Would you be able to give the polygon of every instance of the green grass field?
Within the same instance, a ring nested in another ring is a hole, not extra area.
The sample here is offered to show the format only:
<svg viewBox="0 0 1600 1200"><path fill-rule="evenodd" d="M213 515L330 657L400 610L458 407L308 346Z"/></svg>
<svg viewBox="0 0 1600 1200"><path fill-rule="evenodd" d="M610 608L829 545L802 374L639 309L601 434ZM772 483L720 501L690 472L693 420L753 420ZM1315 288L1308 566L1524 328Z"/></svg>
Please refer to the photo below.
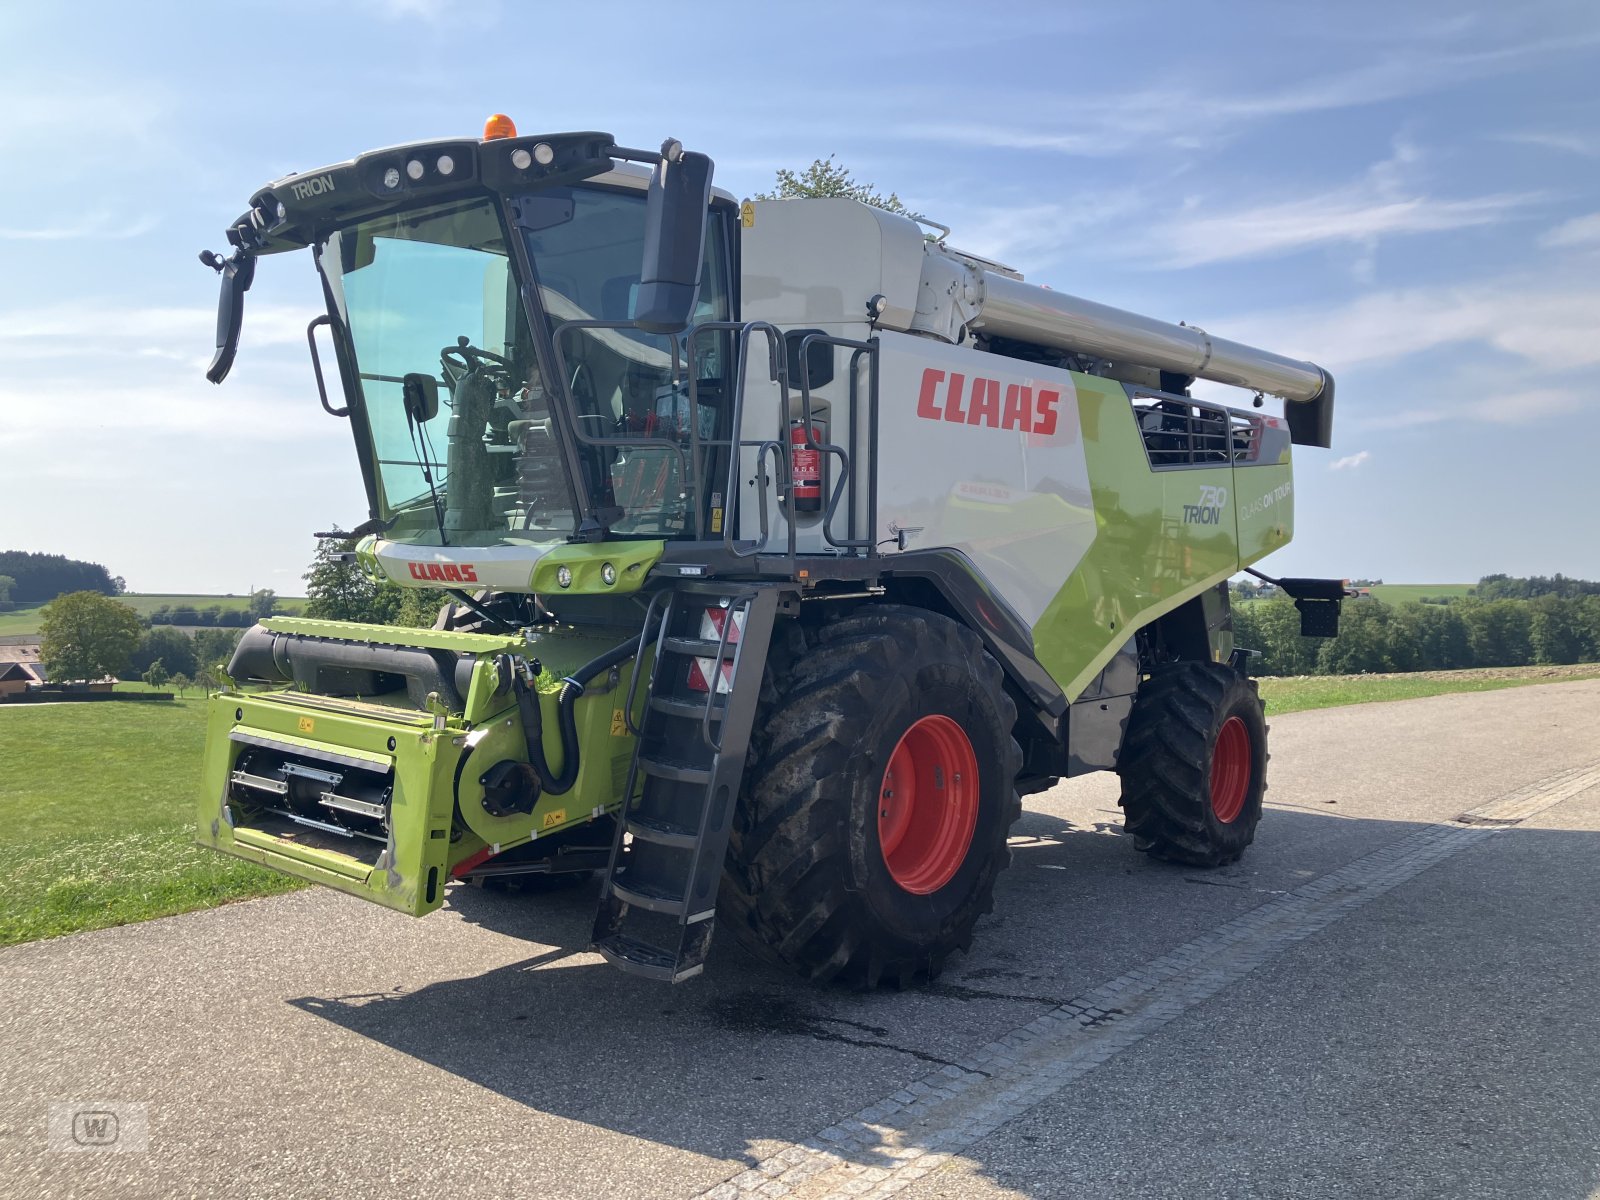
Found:
<svg viewBox="0 0 1600 1200"><path fill-rule="evenodd" d="M248 597L187 594L128 594L117 598L144 617L148 617L164 604L173 607L188 606L201 610L219 604L224 611L244 610L248 605ZM0 614L0 636L34 634L39 631L41 604ZM306 599L298 597L279 597L278 612L287 615L298 614L303 608Z"/></svg>
<svg viewBox="0 0 1600 1200"><path fill-rule="evenodd" d="M1406 674L1277 678L1260 678L1260 691L1269 716L1298 711L1363 703L1402 700L1459 692L1474 692L1579 679L1600 678L1600 664L1582 664L1577 666L1504 668Z"/></svg>
<svg viewBox="0 0 1600 1200"><path fill-rule="evenodd" d="M1477 585L1461 583L1457 584L1378 584L1369 589L1373 597L1391 605L1397 605L1410 601L1435 600L1445 598L1459 599L1466 598Z"/></svg>
<svg viewBox="0 0 1600 1200"><path fill-rule="evenodd" d="M0 945L147 919L297 887L291 879L192 845L204 733L204 701L193 699L168 703L106 703L0 706L0 765L0 877L8 882L0 901Z"/></svg>
<svg viewBox="0 0 1600 1200"><path fill-rule="evenodd" d="M192 845L193 825L204 738L204 700L193 698L168 703L0 705L0 791L0 877L8 882L0 901L0 945L121 924L294 889L296 881ZM1600 677L1600 663L1577 667L1532 667L1401 676L1268 678L1260 682L1269 715L1333 706ZM125 690L148 690L143 684L123 684Z"/></svg>

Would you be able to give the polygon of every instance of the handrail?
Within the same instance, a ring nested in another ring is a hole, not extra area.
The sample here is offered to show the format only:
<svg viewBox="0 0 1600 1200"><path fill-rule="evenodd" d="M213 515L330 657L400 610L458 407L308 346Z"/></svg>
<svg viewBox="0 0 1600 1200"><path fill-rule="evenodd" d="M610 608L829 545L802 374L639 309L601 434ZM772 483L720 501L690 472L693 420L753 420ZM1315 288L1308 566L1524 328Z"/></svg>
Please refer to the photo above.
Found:
<svg viewBox="0 0 1600 1200"><path fill-rule="evenodd" d="M636 737L641 735L641 728L634 722L632 713L642 661L645 641L649 633L651 622L658 602L665 598L668 603L658 626L656 650L651 666L647 697L653 694L657 668L662 658L662 644L670 615L672 591L667 588L652 594L641 628L632 671L623 709L625 727Z"/></svg>
<svg viewBox="0 0 1600 1200"><path fill-rule="evenodd" d="M680 477L686 487L691 486L691 473L682 446L675 440L663 438L597 437L581 429L581 417L604 415L579 413L575 398L571 393L570 378L564 344L571 331L589 329L638 329L634 321L609 321L594 319L576 319L563 322L554 331L552 343L559 380L557 394L565 399L573 416L572 433L576 441L593 446L643 447L648 446L665 447L677 456ZM677 338L668 338L671 345L671 378L675 386L681 375ZM703 536L701 507L696 496L694 508L697 538ZM689 418L692 429L698 427L698 414L692 387Z"/></svg>
<svg viewBox="0 0 1600 1200"><path fill-rule="evenodd" d="M838 456L841 462L841 473L824 514L822 533L829 545L842 549L866 549L870 558L876 555L875 529L876 513L876 472L869 469L869 535L864 538L834 538L832 524L840 501L849 488L851 499L851 528L854 529L854 475L849 451L833 443L818 443L814 440L809 373L803 373L800 381L803 427L806 448ZM821 344L853 350L850 365L850 441L852 446L857 444L859 425L858 365L863 352L868 356L870 376L869 396L873 435L869 445L869 455L875 450L878 395L878 366L877 343L853 340L820 333L810 333L800 341L798 356L802 363L808 362L812 344Z"/></svg>
<svg viewBox="0 0 1600 1200"><path fill-rule="evenodd" d="M326 314L321 314L310 321L306 330L306 334L321 406L330 415L336 417L348 417L350 409L346 405L336 409L329 402L315 336L316 329L320 326L332 326L332 318Z"/></svg>

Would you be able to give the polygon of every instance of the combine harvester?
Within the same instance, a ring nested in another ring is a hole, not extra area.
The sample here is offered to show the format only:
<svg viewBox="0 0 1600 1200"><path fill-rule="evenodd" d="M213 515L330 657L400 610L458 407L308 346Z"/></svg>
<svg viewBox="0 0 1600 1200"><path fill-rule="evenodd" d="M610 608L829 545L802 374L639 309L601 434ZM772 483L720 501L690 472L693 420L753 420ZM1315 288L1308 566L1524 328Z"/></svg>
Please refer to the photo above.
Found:
<svg viewBox="0 0 1600 1200"><path fill-rule="evenodd" d="M350 425L371 515L350 537L354 561L374 579L438 591L444 607L433 631L275 617L246 632L211 708L198 832L204 845L419 916L442 905L447 882L532 873L599 873L593 946L622 970L675 982L702 971L716 923L814 979L901 985L936 974L989 908L1022 796L1088 771L1119 771L1127 828L1138 850L1202 867L1236 860L1260 819L1268 749L1261 705L1231 630L1226 580L1291 539L1291 444L1329 446L1335 385L1320 367L1028 284L1016 271L949 247L945 231L843 198L740 202L711 188L712 161L669 140L658 153L625 148L595 131L524 137L497 115L484 136L397 146L269 184L228 232L231 256L201 255L222 277L214 383L230 371L247 291L260 257L309 249L328 309L307 329L324 408ZM1282 579L1313 634L1336 630L1341 582ZM1198 378L1284 399L1285 417L1191 399ZM318 356L320 327L344 398L334 406Z"/></svg>

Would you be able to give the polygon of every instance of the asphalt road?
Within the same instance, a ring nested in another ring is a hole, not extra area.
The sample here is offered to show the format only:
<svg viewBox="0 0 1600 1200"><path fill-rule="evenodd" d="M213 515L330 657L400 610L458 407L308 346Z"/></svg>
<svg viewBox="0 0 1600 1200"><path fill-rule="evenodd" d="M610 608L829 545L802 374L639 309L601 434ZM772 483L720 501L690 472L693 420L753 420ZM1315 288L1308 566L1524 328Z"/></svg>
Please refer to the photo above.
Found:
<svg viewBox="0 0 1600 1200"><path fill-rule="evenodd" d="M674 989L625 978L584 950L594 888L530 897L456 889L445 911L418 922L321 889L0 951L0 1194L7 1196L451 1196L648 1197L898 1194L910 1197L1075 1196L1597 1196L1600 1178L1600 680L1297 714L1273 720L1269 807L1256 844L1238 865L1209 874L1145 861L1121 835L1113 777L1093 777L1029 799L993 915L939 983L914 992L864 995L812 988L756 962L724 939L704 977ZM47 1146L51 1103L144 1103L148 1150L64 1152Z"/></svg>

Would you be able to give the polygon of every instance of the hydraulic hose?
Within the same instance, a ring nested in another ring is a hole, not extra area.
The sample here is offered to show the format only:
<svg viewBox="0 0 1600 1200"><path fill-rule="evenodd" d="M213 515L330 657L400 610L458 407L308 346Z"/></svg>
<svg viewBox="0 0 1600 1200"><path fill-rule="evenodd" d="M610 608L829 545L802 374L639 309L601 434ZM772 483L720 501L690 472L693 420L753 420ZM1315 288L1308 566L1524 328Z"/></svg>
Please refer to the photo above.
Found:
<svg viewBox="0 0 1600 1200"><path fill-rule="evenodd" d="M516 685L519 710L529 749L529 759L544 792L558 796L569 791L575 782L580 764L580 750L575 718L575 705L585 692L587 684L600 674L635 656L641 640L637 637L628 639L580 667L564 679L558 702L558 727L562 751L563 766L559 774L552 773L544 752L541 708L534 687L519 679Z"/></svg>

